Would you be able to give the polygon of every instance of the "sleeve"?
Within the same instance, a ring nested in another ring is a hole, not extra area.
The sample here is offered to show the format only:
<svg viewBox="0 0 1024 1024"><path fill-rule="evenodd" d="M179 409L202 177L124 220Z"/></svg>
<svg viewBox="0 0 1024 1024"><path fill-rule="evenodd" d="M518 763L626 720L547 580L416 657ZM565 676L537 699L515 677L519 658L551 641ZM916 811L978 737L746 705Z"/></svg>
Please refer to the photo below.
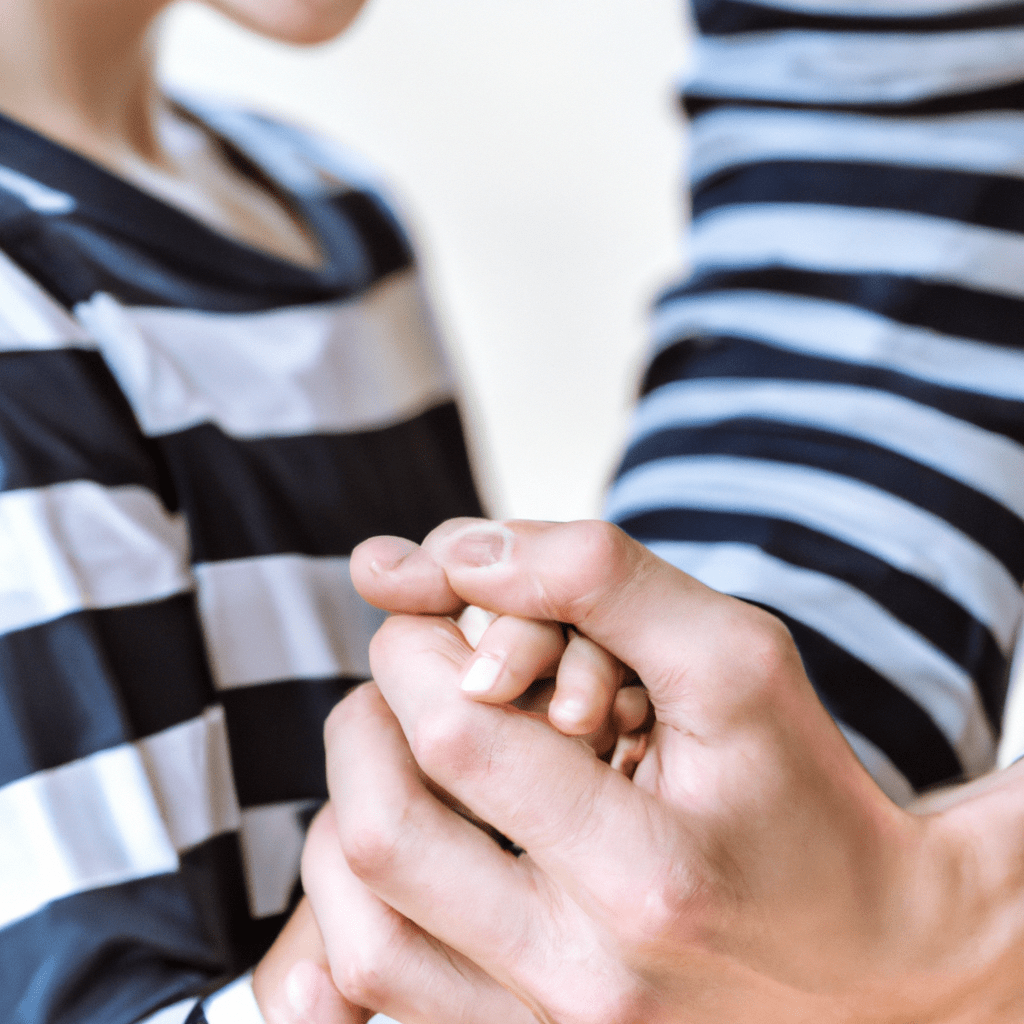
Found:
<svg viewBox="0 0 1024 1024"><path fill-rule="evenodd" d="M252 933L238 842L239 811L230 766L223 710L216 702L195 605L186 531L158 462L104 364L75 320L5 257L0 254L0 1018L25 1024L183 1024L204 996L211 1024L260 1024L259 1013L244 980L210 999L210 994L253 965L269 936Z"/></svg>
<svg viewBox="0 0 1024 1024"><path fill-rule="evenodd" d="M1001 108L1019 81L1020 67L997 56L1020 17L1020 4L957 18L955 34L941 17L909 9L897 22L838 14L824 1L792 10L756 1L739 5L709 1L695 5L700 36L682 100L691 118L692 271L654 303L650 361L629 444L608 499L607 515L665 558L715 588L770 608L789 625L818 693L865 764L894 799L905 803L923 789L984 773L995 765L1010 665L1021 624L1024 564L1024 361L1018 333L1024 298L1016 266L1024 267L1024 221L1015 213L1024 195L1018 161L1021 115Z"/></svg>

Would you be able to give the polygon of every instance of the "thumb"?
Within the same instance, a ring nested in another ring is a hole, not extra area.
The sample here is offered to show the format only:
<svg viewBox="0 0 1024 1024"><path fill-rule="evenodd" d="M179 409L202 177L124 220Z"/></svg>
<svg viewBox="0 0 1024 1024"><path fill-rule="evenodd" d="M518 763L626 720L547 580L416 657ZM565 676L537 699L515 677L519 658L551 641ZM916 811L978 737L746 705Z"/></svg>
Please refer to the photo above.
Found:
<svg viewBox="0 0 1024 1024"><path fill-rule="evenodd" d="M466 519L447 522L426 538L421 551L444 572L451 591L463 601L498 613L570 623L635 670L649 690L660 722L702 732L699 721L732 716L758 686L780 674L805 679L798 654L782 622L760 609L712 590L661 559L613 525L596 520L561 524L520 521L502 523ZM402 579L402 565L398 565L393 579Z"/></svg>

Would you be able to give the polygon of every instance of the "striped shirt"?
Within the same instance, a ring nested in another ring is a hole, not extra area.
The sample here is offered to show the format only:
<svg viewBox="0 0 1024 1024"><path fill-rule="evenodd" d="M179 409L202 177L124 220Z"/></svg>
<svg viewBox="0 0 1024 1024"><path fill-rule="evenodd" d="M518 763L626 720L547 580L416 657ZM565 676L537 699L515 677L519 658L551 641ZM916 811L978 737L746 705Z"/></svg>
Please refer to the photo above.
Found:
<svg viewBox="0 0 1024 1024"><path fill-rule="evenodd" d="M903 803L923 788L984 772L994 765L1010 661L1021 629L1024 560L1024 3L969 0L695 0L698 40L681 99L692 121L692 272L655 302L652 354L629 446L608 499L608 515L673 563L714 587L774 610L789 625L817 691L881 786Z"/></svg>
<svg viewBox="0 0 1024 1024"><path fill-rule="evenodd" d="M325 252L320 270L293 265L229 238L11 120L0 118L0 1019L28 1024L182 1024L206 994L210 1023L250 1021L257 1012L247 986L220 987L253 965L276 934L295 894L304 823L326 794L322 726L329 709L353 683L368 676L367 644L382 616L356 596L348 577L348 554L364 537L384 533L418 538L449 516L479 514L448 373L406 239L379 195L339 152L302 133L253 116L198 105L192 109L237 167L290 204Z"/></svg>

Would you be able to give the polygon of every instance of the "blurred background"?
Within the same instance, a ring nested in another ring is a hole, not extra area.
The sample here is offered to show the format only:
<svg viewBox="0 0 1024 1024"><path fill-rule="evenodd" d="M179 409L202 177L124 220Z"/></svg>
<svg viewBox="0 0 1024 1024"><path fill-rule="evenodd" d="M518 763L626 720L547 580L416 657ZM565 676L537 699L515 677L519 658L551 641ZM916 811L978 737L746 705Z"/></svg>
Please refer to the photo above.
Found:
<svg viewBox="0 0 1024 1024"><path fill-rule="evenodd" d="M312 126L351 146L383 172L412 228L442 325L461 376L478 471L489 509L495 515L563 520L598 515L602 492L617 459L646 344L645 313L652 296L682 266L681 229L685 212L678 184L685 151L672 89L685 60L687 31L682 0L373 0L344 37L321 48L293 49L257 40L197 4L179 4L166 19L162 75L171 84L218 95Z"/></svg>

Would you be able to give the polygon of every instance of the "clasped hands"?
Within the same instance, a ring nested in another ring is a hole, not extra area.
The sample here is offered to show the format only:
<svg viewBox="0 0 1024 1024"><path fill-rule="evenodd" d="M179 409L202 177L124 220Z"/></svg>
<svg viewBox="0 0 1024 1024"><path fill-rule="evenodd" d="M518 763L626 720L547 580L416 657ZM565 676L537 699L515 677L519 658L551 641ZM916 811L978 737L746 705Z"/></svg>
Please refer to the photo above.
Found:
<svg viewBox="0 0 1024 1024"><path fill-rule="evenodd" d="M308 905L322 935L333 986L309 963L288 978L310 1024L350 1024L378 1010L409 1024L658 1024L662 1022L983 1022L1024 1020L1024 777L1017 767L936 800L927 814L893 805L870 779L815 696L787 630L764 610L710 591L605 523L496 523L458 519L435 530L422 545L376 537L353 552L352 578L366 600L393 612L370 648L375 682L355 691L333 711L325 731L331 802L312 827L302 867ZM594 754L637 728L647 707L623 689L626 665L645 683L656 719L648 739L625 747L639 758L631 778ZM505 703L547 665L562 658L547 718ZM474 652L452 618L469 604L499 613ZM468 818L483 822L527 852L511 854ZM581 638L566 645L551 623L571 623Z"/></svg>

